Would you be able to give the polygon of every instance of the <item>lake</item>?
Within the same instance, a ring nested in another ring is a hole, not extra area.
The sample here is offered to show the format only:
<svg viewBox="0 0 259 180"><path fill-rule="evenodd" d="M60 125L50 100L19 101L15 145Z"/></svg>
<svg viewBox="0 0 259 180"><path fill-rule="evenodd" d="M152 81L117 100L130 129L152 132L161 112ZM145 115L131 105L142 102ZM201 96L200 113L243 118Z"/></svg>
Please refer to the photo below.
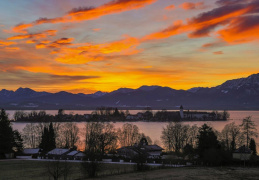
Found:
<svg viewBox="0 0 259 180"><path fill-rule="evenodd" d="M242 119L248 116L252 116L252 120L254 121L257 126L257 130L259 134L259 111L228 111L230 115L230 120L226 121L207 121L209 122L203 121L183 122L184 124L195 125L200 126L206 123L215 128L216 130L221 131L224 127L225 125L229 123L234 122L238 125L242 123ZM160 138L163 127L164 127L169 123L167 122L129 122L136 125L139 127L140 131L149 136L153 141L158 140L160 143ZM68 113L79 114L89 114L93 111L87 110L68 110L70 111L65 111L65 113L70 114ZM11 124L13 124L13 128L16 129L21 132L24 127L25 127L26 123L15 123L15 122ZM117 123L112 123L114 124L116 128L120 128L126 122L115 122ZM16 111L10 110L5 111L9 114L9 118L12 119L15 112ZM85 125L85 122L77 122L78 128L83 129ZM54 115L57 114L57 110L47 110L46 113ZM135 114L141 110L130 110L130 114ZM256 142L259 143L259 138L256 138ZM31 112L29 111L24 111L27 112Z"/></svg>

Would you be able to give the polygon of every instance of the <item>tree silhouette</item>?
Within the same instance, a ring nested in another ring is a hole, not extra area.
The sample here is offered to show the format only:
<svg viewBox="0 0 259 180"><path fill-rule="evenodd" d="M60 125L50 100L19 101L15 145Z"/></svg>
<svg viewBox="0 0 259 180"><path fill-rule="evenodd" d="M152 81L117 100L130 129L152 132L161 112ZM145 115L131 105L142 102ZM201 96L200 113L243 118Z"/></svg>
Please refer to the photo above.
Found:
<svg viewBox="0 0 259 180"><path fill-rule="evenodd" d="M39 146L42 150L43 148L43 152L47 152L55 148L56 148L55 135L53 127L53 125L54 124L50 123L48 128L46 127L44 127L43 133L42 135L41 142Z"/></svg>
<svg viewBox="0 0 259 180"><path fill-rule="evenodd" d="M256 144L254 139L252 138L251 137L249 148L253 151L253 155L257 155Z"/></svg>
<svg viewBox="0 0 259 180"><path fill-rule="evenodd" d="M249 147L249 142L252 137L257 137L258 133L255 131L257 130L254 121L252 121L251 116L247 116L249 117L244 118L242 124L240 126L246 139L246 147Z"/></svg>
<svg viewBox="0 0 259 180"><path fill-rule="evenodd" d="M13 131L9 119L8 121L8 117L4 109L2 109L0 115L0 154L9 153L11 153L14 144Z"/></svg>
<svg viewBox="0 0 259 180"><path fill-rule="evenodd" d="M13 131L9 119L8 121L8 117L4 109L2 109L0 115L0 157L5 157L4 153L10 153L15 152L22 151L23 147L23 144L21 136L19 132L17 131Z"/></svg>
<svg viewBox="0 0 259 180"><path fill-rule="evenodd" d="M197 149L199 154L202 159L203 156L205 151L211 149L217 149L219 145L219 143L217 139L217 137L211 127L206 124L204 124L199 130L199 135L197 136L198 140Z"/></svg>

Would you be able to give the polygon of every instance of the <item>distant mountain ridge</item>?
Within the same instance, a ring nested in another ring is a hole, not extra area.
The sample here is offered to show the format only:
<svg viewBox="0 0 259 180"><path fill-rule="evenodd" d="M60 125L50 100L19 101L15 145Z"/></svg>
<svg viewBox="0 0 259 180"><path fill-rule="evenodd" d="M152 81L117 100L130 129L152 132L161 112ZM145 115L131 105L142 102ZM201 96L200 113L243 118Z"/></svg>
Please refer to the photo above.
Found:
<svg viewBox="0 0 259 180"><path fill-rule="evenodd" d="M134 109L140 109L148 106L154 109L178 109L181 104L187 109L212 109L245 110L259 110L259 74L254 74L249 77L231 80L229 80L218 86L210 88L198 87L187 90L176 90L168 87L154 86L142 86L138 89L122 88L108 93L99 91L92 94L87 94L81 93L75 94L63 91L55 93L43 92L38 92L28 88L20 88L15 91L10 91L3 88L0 92L0 107L7 109L57 109L61 108L68 109L95 109L96 107L105 106Z"/></svg>

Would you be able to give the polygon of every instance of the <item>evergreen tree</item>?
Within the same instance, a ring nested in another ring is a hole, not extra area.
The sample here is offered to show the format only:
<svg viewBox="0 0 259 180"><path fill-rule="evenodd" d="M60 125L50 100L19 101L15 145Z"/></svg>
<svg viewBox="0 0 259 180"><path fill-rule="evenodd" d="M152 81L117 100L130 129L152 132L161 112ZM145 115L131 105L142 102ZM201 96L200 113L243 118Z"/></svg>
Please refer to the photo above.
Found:
<svg viewBox="0 0 259 180"><path fill-rule="evenodd" d="M252 138L251 137L249 148L253 151L253 155L257 155L256 144L254 139Z"/></svg>
<svg viewBox="0 0 259 180"><path fill-rule="evenodd" d="M219 145L219 140L218 142L217 137L211 127L206 124L204 124L199 130L199 135L197 136L198 140L197 149L200 156L201 157L203 157L205 151L211 149L218 149Z"/></svg>
<svg viewBox="0 0 259 180"><path fill-rule="evenodd" d="M0 113L0 157L4 158L5 157L4 153L21 152L23 149L23 141L20 134L17 130L13 131L11 124L6 113L4 109L2 109Z"/></svg>
<svg viewBox="0 0 259 180"><path fill-rule="evenodd" d="M49 130L48 134L49 132L48 136L49 140L48 145L48 149L51 150L55 148L56 148L55 135L55 134L52 122L51 122L49 126Z"/></svg>
<svg viewBox="0 0 259 180"><path fill-rule="evenodd" d="M120 115L120 114L117 108L115 108L115 110L113 114L114 117L119 117Z"/></svg>
<svg viewBox="0 0 259 180"><path fill-rule="evenodd" d="M12 148L13 148L14 141L13 132L10 122L8 119L8 117L4 109L2 109L0 115L0 154L2 157L4 153L9 153L13 152Z"/></svg>
<svg viewBox="0 0 259 180"><path fill-rule="evenodd" d="M14 143L14 148L16 152L22 152L23 150L23 140L20 133L16 130L13 131Z"/></svg>
<svg viewBox="0 0 259 180"><path fill-rule="evenodd" d="M49 151L48 145L49 141L49 134L47 126L46 128L45 126L42 134L41 141L39 147L44 150L42 151L45 152Z"/></svg>
<svg viewBox="0 0 259 180"><path fill-rule="evenodd" d="M47 152L55 148L56 148L55 136L54 127L53 129L53 125L54 124L50 123L48 128L46 127L45 126L42 134L41 142L39 146L42 150L43 148L43 152Z"/></svg>

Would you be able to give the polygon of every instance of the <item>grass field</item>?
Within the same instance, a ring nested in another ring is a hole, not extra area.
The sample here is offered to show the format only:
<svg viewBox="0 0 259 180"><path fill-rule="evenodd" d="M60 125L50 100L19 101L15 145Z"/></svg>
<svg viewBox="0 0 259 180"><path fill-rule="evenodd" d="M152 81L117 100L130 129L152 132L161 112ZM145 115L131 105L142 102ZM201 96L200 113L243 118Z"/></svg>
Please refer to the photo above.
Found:
<svg viewBox="0 0 259 180"><path fill-rule="evenodd" d="M133 173L124 174L120 175L108 176L100 178L95 178L95 180L150 180L233 180L247 180L251 179L258 180L259 178L259 168L234 168L226 167L220 168L192 167L185 167L181 168L178 168L162 169L145 172Z"/></svg>
<svg viewBox="0 0 259 180"><path fill-rule="evenodd" d="M201 167L189 167L179 168L159 169L151 171L141 172L133 172L134 165L112 164L102 164L101 168L102 170L98 178L95 178L95 180L101 180L105 179L112 180L126 180L130 179L135 180L153 180L157 179L162 180L199 179L209 180L214 179L227 180L234 179L259 179L259 168L250 168L228 167L222 167L224 168L216 167L211 168ZM48 162L40 161L18 160L10 160L8 161L0 161L0 180L30 180L35 179L40 180L51 179L47 171L47 167L49 166ZM81 171L81 163L69 163L73 170L69 174L68 179L74 180L85 179Z"/></svg>
<svg viewBox="0 0 259 180"><path fill-rule="evenodd" d="M20 160L10 160L6 161L0 160L0 180L36 180L34 179L40 180L44 180L49 179L48 167L54 168L53 167L50 163L51 162L42 161ZM98 176L110 176L114 174L128 173L133 171L134 166L132 165L106 164L101 164L101 171ZM84 179L84 175L81 170L81 163L68 162L67 164L71 167L72 167L70 173L69 171L68 179L74 180L77 179ZM63 179L63 176L62 178L59 179Z"/></svg>

